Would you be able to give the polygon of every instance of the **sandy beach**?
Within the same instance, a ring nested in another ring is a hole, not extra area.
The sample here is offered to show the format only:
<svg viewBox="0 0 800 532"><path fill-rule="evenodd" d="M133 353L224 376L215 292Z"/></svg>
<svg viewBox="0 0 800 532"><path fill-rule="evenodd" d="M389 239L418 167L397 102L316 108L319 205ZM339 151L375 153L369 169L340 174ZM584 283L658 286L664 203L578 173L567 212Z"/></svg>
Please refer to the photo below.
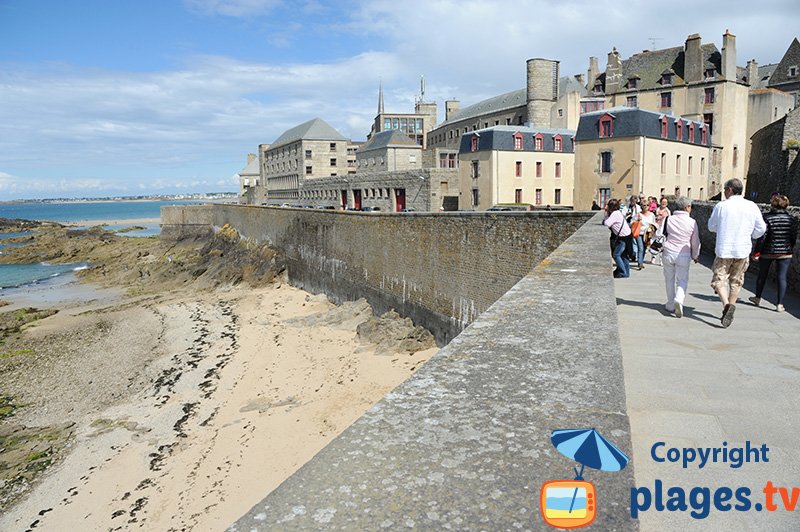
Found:
<svg viewBox="0 0 800 532"><path fill-rule="evenodd" d="M401 324L397 316L376 320L365 301L335 306L322 295L311 296L278 278L262 287L225 284L211 290L188 287L152 293L104 292L100 298L62 303L58 313L27 325L16 340L17 355L0 359L0 394L12 397L19 406L11 417L0 419L7 441L24 440L29 432L53 430L52 442L27 449L27 458L46 469L0 515L0 530L221 530L232 523L437 351L435 347L411 353L389 338L377 345L356 332L358 324L371 323L370 331L380 330L382 323Z"/></svg>

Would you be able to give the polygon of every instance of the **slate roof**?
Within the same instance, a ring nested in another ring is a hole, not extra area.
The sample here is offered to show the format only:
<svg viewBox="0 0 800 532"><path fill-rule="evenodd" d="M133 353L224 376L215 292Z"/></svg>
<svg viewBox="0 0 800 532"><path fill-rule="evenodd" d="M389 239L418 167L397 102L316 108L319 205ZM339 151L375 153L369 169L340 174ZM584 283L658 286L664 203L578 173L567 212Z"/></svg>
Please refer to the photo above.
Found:
<svg viewBox="0 0 800 532"><path fill-rule="evenodd" d="M520 89L487 99L459 110L448 120L439 125L437 129L441 128L442 126L484 115L498 112L504 110L527 105L527 96L526 89Z"/></svg>
<svg viewBox="0 0 800 532"><path fill-rule="evenodd" d="M689 120L684 118L630 107L617 107L608 109L587 113L581 116L575 137L576 141L599 140L599 119L606 114L614 116L612 139L619 138L643 136L653 138L661 139L661 117L666 116L668 120L667 140L676 140L703 146L701 130L703 123ZM684 122L682 139L677 139L677 122L680 118ZM689 123L695 123L695 142L689 142ZM710 135L707 135L707 145L710 145Z"/></svg>
<svg viewBox="0 0 800 532"><path fill-rule="evenodd" d="M260 175L259 162L258 158L254 158L252 161L248 162L248 164L241 170L237 173L241 176L250 175Z"/></svg>
<svg viewBox="0 0 800 532"><path fill-rule="evenodd" d="M637 90L644 90L663 87L660 82L663 73L671 70L674 74L672 81L672 86L684 84L685 66L685 52L683 46L658 50L646 51L633 55L629 58L622 61L622 74L621 85L623 90L627 88L628 79L638 76ZM721 55L714 43L701 44L701 50L703 57L703 71L714 68L717 72L721 72ZM597 79L601 79L605 91L605 74L603 71L589 86L594 86Z"/></svg>
<svg viewBox="0 0 800 532"><path fill-rule="evenodd" d="M574 153L574 146L572 140L575 134L575 130L546 128L538 128L527 126L499 125L467 133L461 137L459 153L472 153L471 146L473 135L478 135L478 151L496 150L501 151L520 151L514 149L514 135L521 132L523 136L523 151L555 152L554 145L554 137L559 134L562 138L562 153ZM534 150L535 142L533 137L541 133L543 140L543 150Z"/></svg>
<svg viewBox="0 0 800 532"><path fill-rule="evenodd" d="M527 90L523 88L493 97L487 99L467 107L461 109L448 120L436 127L437 130L443 126L485 115L492 114L505 110L519 107L523 107L527 105ZM588 93L587 89L576 79L572 76L559 77L559 97L569 92L579 92L581 97L585 97Z"/></svg>
<svg viewBox="0 0 800 532"><path fill-rule="evenodd" d="M366 143L359 147L358 152L361 153L369 151L391 147L414 148L423 149L417 142L404 133L399 130L386 130L381 132L374 134Z"/></svg>
<svg viewBox="0 0 800 532"><path fill-rule="evenodd" d="M320 140L347 141L348 139L342 135L326 122L320 118L315 118L294 127L286 131L275 140L270 149L300 140Z"/></svg>
<svg viewBox="0 0 800 532"><path fill-rule="evenodd" d="M773 86L784 83L800 82L800 42L796 37L792 42L774 71L769 81L769 86ZM793 66L796 67L796 75L792 77L789 74L789 68Z"/></svg>
<svg viewBox="0 0 800 532"><path fill-rule="evenodd" d="M768 86L771 77L775 70L778 65L776 64L770 64L766 65L762 65L758 67L758 78L755 83L751 83L751 88L755 89L764 88Z"/></svg>

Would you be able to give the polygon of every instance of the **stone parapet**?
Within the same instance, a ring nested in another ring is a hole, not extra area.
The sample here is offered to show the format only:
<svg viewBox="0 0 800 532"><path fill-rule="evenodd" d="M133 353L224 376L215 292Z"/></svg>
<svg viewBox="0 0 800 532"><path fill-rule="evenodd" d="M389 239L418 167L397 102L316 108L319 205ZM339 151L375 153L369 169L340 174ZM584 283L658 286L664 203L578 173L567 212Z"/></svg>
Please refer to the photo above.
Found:
<svg viewBox="0 0 800 532"><path fill-rule="evenodd" d="M608 246L608 232L597 215L551 253L400 387L394 390L231 527L230 531L273 530L368 530L410 528L425 530L550 530L539 514L539 493L544 481L573 478L573 462L555 450L549 439L552 430L594 427L630 456L631 445L614 290ZM585 470L585 477L597 487L597 514L593 530L638 530L638 522L630 518L628 503L635 476L632 464L619 473ZM470 247L467 240L458 247Z"/></svg>

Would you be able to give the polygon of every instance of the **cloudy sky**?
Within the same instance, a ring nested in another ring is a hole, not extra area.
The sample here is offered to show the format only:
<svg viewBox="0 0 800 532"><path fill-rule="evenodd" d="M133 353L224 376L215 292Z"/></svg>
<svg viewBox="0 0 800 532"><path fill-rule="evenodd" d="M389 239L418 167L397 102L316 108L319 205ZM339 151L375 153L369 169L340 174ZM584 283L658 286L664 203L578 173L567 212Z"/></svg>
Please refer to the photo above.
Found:
<svg viewBox="0 0 800 532"><path fill-rule="evenodd" d="M599 57L601 69L613 45L626 57L645 49L681 46L692 32L721 47L721 35L728 29L737 36L738 65L754 57L760 64L778 62L794 37L800 36L800 14L796 0L724 1L675 0L665 3L631 0L604 7L604 2L576 0L543 1L395 0L0 0L0 200L49 197L96 197L105 195L236 190L235 176L259 143L270 143L287 128L319 116L353 140L364 140L376 112L378 82L383 81L387 111L412 112L422 74L426 79L426 99L439 103L441 120L445 98L458 98L463 106L525 86L525 60L536 56L561 60L561 75L585 72L591 55Z"/></svg>

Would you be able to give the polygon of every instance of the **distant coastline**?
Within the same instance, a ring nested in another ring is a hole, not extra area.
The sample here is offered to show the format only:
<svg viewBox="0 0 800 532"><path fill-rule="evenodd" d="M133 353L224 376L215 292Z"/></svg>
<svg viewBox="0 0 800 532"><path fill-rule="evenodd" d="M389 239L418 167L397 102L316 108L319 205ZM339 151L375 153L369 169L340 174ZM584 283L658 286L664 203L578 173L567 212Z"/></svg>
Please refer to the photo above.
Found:
<svg viewBox="0 0 800 532"><path fill-rule="evenodd" d="M56 198L34 199L20 199L0 201L0 205L11 204L39 204L94 203L140 202L159 201L229 201L236 200L238 196L235 192L219 192L215 193L176 194L166 195L113 196L109 197L77 198Z"/></svg>

